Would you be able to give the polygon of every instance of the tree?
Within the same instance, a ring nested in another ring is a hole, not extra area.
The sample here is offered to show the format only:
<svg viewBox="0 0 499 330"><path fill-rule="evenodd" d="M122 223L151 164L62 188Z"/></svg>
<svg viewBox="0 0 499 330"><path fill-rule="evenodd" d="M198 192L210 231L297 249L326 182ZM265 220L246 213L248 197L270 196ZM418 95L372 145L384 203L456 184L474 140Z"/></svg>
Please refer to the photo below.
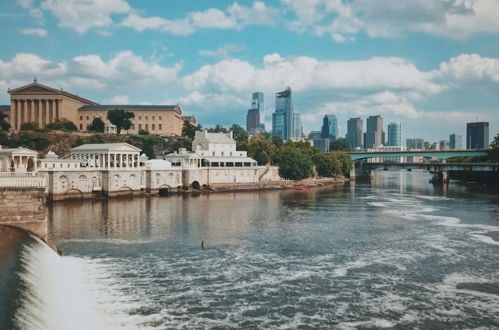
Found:
<svg viewBox="0 0 499 330"><path fill-rule="evenodd" d="M228 132L227 129L222 126L218 124L213 128L211 128L206 131L214 133L221 133L219 132L226 133Z"/></svg>
<svg viewBox="0 0 499 330"><path fill-rule="evenodd" d="M104 123L100 117L95 117L92 122L87 128L88 131L97 132L103 133L105 124Z"/></svg>
<svg viewBox="0 0 499 330"><path fill-rule="evenodd" d="M126 130L130 129L132 125L132 121L131 121L135 116L136 115L132 112L123 110L124 109L114 109L107 112L107 118L112 124L116 125L117 129L117 134L119 135L122 129Z"/></svg>
<svg viewBox="0 0 499 330"><path fill-rule="evenodd" d="M149 135L149 131L142 129L141 128L138 132L138 135Z"/></svg>
<svg viewBox="0 0 499 330"><path fill-rule="evenodd" d="M268 139L266 139L262 136L253 136L248 144L247 152L248 150L248 156L256 160L259 165L265 165L271 162L277 153L278 151L277 147L271 143Z"/></svg>
<svg viewBox="0 0 499 330"><path fill-rule="evenodd" d="M247 142L249 136L245 129L239 125L235 124L233 124L230 129L233 133L233 138L238 142Z"/></svg>
<svg viewBox="0 0 499 330"><path fill-rule="evenodd" d="M351 169L353 164L348 154L344 152L337 151L329 153L329 157L332 167L332 173L336 175L344 175L348 174Z"/></svg>
<svg viewBox="0 0 499 330"><path fill-rule="evenodd" d="M352 149L350 145L348 145L344 139L338 139L334 141L331 141L330 144L330 151L351 151Z"/></svg>
<svg viewBox="0 0 499 330"><path fill-rule="evenodd" d="M186 136L191 139L194 139L195 134L196 130L196 126L195 126L189 121L184 119L182 131L182 136Z"/></svg>
<svg viewBox="0 0 499 330"><path fill-rule="evenodd" d="M59 119L56 119L55 122L46 125L46 129L51 130L55 130L72 131L76 131L77 129L76 125L73 122L63 118Z"/></svg>
<svg viewBox="0 0 499 330"><path fill-rule="evenodd" d="M25 131L34 130L38 129L38 124L35 122L26 122L21 124L20 129L21 131Z"/></svg>
<svg viewBox="0 0 499 330"><path fill-rule="evenodd" d="M7 115L5 113L1 112L0 113L0 130L8 131L10 129L11 125L6 121Z"/></svg>
<svg viewBox="0 0 499 330"><path fill-rule="evenodd" d="M332 172L332 164L330 160L325 154L321 153L316 153L318 154L313 155L312 160L315 166L318 175L322 177L327 177L331 176Z"/></svg>
<svg viewBox="0 0 499 330"><path fill-rule="evenodd" d="M307 155L297 148L289 147L285 147L280 150L276 158L276 161L279 166L279 172L280 176L287 179L298 180L307 178L311 176L312 172L312 168L313 164L311 160Z"/></svg>
<svg viewBox="0 0 499 330"><path fill-rule="evenodd" d="M490 145L490 149L488 152L488 160L494 162L499 162L499 133L498 133Z"/></svg>
<svg viewBox="0 0 499 330"><path fill-rule="evenodd" d="M281 137L277 136L272 136L272 140L271 140L274 145L278 148L281 148L283 145L283 141Z"/></svg>

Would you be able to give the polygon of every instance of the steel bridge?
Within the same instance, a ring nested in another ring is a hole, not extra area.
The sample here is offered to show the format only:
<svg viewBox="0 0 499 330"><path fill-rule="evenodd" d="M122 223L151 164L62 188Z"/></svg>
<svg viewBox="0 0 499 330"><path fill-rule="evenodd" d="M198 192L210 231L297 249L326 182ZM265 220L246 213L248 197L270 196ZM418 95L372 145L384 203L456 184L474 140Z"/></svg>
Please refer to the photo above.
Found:
<svg viewBox="0 0 499 330"><path fill-rule="evenodd" d="M450 158L457 157L480 156L486 156L488 151L487 149L483 150L471 149L466 150L449 150L441 151L437 150L407 151L376 151L370 152L358 151L354 151L349 153L350 157L353 161L372 158L390 158L413 157L432 157L442 159L444 160Z"/></svg>

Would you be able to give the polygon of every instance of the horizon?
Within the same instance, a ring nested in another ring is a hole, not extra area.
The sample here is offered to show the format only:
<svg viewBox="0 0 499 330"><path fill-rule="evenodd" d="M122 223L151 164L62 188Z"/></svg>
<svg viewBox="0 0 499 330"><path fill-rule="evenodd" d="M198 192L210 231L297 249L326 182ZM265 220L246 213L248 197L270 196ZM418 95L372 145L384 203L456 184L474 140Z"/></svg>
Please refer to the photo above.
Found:
<svg viewBox="0 0 499 330"><path fill-rule="evenodd" d="M492 46L499 43L499 3L492 0L449 3L418 1L407 1L401 6L393 6L391 1L375 4L358 1L345 3L318 0L308 4L299 1L287 0L265 3L257 1L182 2L173 0L167 3L115 0L104 2L95 1L19 0L0 3L3 47L0 54L0 104L9 104L7 90L31 83L35 76L41 84L58 88L103 104L179 104L186 116L193 115L205 127L238 124L244 127L247 110L251 108L252 92L264 92L266 130L270 129L276 94L288 86L292 88L295 111L302 114L304 132L320 130L324 114L333 114L338 118L339 136L344 137L348 118L381 114L385 131L388 122L402 123L402 144L409 138L423 138L430 142L446 141L453 132L466 136L466 122L486 121L490 123L489 143L499 131L497 119L499 112L499 48Z"/></svg>

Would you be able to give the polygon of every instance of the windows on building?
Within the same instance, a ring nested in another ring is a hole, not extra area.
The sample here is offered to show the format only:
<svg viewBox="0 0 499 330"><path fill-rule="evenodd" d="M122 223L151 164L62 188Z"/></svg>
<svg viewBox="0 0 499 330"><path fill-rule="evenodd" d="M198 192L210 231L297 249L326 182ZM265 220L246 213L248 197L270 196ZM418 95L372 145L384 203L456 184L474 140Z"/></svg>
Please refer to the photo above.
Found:
<svg viewBox="0 0 499 330"><path fill-rule="evenodd" d="M160 119L158 120L162 120L162 116L157 117Z"/></svg>
<svg viewBox="0 0 499 330"><path fill-rule="evenodd" d="M148 116L145 116L145 120L148 121Z"/></svg>
<svg viewBox="0 0 499 330"><path fill-rule="evenodd" d="M152 124L151 127L152 130L155 130L155 124Z"/></svg>
<svg viewBox="0 0 499 330"><path fill-rule="evenodd" d="M148 124L146 123L145 125L145 129L148 130Z"/></svg>
<svg viewBox="0 0 499 330"><path fill-rule="evenodd" d="M137 117L139 118L137 119L142 120L142 117L140 116Z"/></svg>
<svg viewBox="0 0 499 330"><path fill-rule="evenodd" d="M78 125L80 126L80 130L83 130L83 125L82 124Z"/></svg>
<svg viewBox="0 0 499 330"><path fill-rule="evenodd" d="M84 120L83 119L83 116L80 116L80 121Z"/></svg>
<svg viewBox="0 0 499 330"><path fill-rule="evenodd" d="M155 116L152 116L152 121L156 120L155 119Z"/></svg>
<svg viewBox="0 0 499 330"><path fill-rule="evenodd" d="M86 116L86 120L88 121L89 120L89 116Z"/></svg>
<svg viewBox="0 0 499 330"><path fill-rule="evenodd" d="M162 130L162 124L158 124L158 130Z"/></svg>

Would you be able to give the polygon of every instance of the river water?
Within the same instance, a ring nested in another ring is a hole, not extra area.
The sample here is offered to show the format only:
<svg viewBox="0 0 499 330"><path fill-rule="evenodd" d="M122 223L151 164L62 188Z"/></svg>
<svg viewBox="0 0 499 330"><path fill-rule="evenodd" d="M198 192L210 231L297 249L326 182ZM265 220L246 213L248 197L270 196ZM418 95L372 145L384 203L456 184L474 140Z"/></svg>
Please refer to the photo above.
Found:
<svg viewBox="0 0 499 330"><path fill-rule="evenodd" d="M429 174L424 172L378 172L374 181L300 191L249 192L60 203L49 208L50 235L65 255L61 258L35 240L28 240L15 250L20 265L11 284L19 288L8 293L13 298L4 303L4 312L10 320L2 324L29 329L80 329L251 328L426 329L499 328L499 193L480 185L452 183L445 189L428 184Z"/></svg>

